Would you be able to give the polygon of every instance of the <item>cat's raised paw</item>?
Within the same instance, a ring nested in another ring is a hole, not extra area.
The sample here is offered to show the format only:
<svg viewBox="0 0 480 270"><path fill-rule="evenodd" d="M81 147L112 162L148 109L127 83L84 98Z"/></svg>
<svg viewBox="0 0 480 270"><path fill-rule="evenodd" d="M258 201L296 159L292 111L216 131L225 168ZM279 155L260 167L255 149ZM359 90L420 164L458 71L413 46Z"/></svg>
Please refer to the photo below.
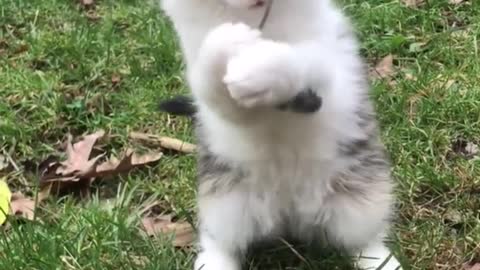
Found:
<svg viewBox="0 0 480 270"><path fill-rule="evenodd" d="M256 30L243 23L224 23L211 30L205 39L201 50L201 54L207 57L212 61L213 61L222 68L224 68L229 59L238 53L243 48L259 42L261 34L259 30Z"/></svg>
<svg viewBox="0 0 480 270"><path fill-rule="evenodd" d="M262 41L244 48L227 63L227 71L223 81L226 85L231 97L238 102L239 105L250 108L260 106L275 106L288 101L298 94L302 90L301 66L295 59L293 50L289 45L270 41L262 40Z"/></svg>

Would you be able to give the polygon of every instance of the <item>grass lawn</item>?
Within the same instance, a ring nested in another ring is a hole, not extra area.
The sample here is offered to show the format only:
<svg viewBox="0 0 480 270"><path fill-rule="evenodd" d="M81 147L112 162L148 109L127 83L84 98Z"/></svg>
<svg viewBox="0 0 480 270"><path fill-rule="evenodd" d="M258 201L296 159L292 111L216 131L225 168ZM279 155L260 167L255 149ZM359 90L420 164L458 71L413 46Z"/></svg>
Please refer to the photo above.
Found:
<svg viewBox="0 0 480 270"><path fill-rule="evenodd" d="M114 135L105 148L114 153L132 144L127 137L128 132L135 131L167 135L193 142L191 125L187 119L169 117L155 110L159 99L188 91L181 75L182 64L175 35L155 5L143 0L98 0L95 10L87 12L73 0L0 0L0 154L10 155L19 169L0 171L0 178L5 176L11 188L32 196L36 193L37 179L27 165L40 162L48 156L59 152L68 132L76 136L102 129ZM456 5L444 0L428 0L417 8L406 7L401 1L373 0L343 0L345 11L352 16L363 44L362 53L371 64L390 54L394 55L396 72L393 80L374 81L371 93L376 102L384 139L395 165L393 174L398 183L399 210L392 245L403 261L413 269L461 269L465 262L480 262L480 154L471 154L472 144L480 144L480 1L472 0ZM168 241L148 238L139 232L140 209L156 200L161 202L161 210L185 218L194 217L195 160L193 155L168 155L157 164L120 177L95 183L90 200L79 200L75 196L51 197L37 209L37 219L32 222L11 219L11 228L0 230L0 269L154 269L163 270L190 269L193 251L175 249ZM280 269L280 263L287 269L349 269L341 258L334 256L307 256L309 262L303 262L287 247L279 247L252 261L250 269L258 269L257 261L267 261L270 269ZM271 256L280 252L286 256Z"/></svg>

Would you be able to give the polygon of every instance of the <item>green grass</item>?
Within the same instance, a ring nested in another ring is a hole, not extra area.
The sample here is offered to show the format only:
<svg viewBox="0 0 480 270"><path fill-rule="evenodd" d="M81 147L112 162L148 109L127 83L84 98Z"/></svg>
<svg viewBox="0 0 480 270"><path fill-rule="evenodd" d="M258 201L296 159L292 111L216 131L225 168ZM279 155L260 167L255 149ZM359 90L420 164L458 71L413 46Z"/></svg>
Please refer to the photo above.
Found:
<svg viewBox="0 0 480 270"><path fill-rule="evenodd" d="M8 153L20 169L0 172L0 176L7 176L10 187L31 195L35 193L37 179L25 165L59 152L68 132L79 135L102 128L115 135L106 147L113 152L131 144L126 136L130 130L169 135L193 142L191 124L185 119L171 118L155 110L159 99L188 91L181 76L182 63L174 33L156 6L141 0L98 1L95 20L73 1L51 0L0 0L0 153ZM403 261L413 269L459 269L463 263L480 260L480 158L466 158L455 152L452 146L459 138L480 144L480 3L472 0L462 5L452 5L446 0L430 0L418 8L407 8L398 1L374 0L370 1L344 0L345 11L352 16L363 45L362 54L371 62L393 53L398 71L394 85L379 81L374 83L372 93L378 109L384 140L395 164L394 175L398 183L399 208L392 246ZM150 239L138 231L139 210L153 200L163 201L164 211L175 213L181 218L194 216L194 157L190 155L167 155L159 164L119 177L94 184L92 200L79 202L73 197L51 198L37 211L38 219L32 223L13 219L11 229L4 229L0 241L0 269L189 269L194 252L175 249L166 240ZM273 268L280 263L293 267L288 269L348 269L343 259L336 256L308 256L310 263L304 263L285 246L252 261L252 270L260 259ZM113 84L111 76L119 76L122 81ZM454 222L448 220L453 213L460 217ZM269 256L280 252L286 256Z"/></svg>

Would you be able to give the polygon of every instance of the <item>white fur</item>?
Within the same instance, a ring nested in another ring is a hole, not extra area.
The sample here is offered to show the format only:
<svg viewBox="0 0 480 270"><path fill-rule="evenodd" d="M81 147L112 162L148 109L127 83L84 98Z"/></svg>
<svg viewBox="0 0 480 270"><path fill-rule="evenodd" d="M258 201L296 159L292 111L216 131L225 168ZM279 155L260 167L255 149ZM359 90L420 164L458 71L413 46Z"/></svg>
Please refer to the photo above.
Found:
<svg viewBox="0 0 480 270"><path fill-rule="evenodd" d="M179 35L187 66L188 80L197 104L200 118L209 150L222 159L248 168L249 177L230 192L203 196L207 191L199 189L199 214L203 229L200 235L201 250L194 269L213 270L238 270L241 263L237 251L244 251L253 240L282 234L284 228L277 226L288 216L294 234L308 241L317 236L315 228L320 226L325 229L335 243L355 253L363 250L369 254L362 256L377 257L381 259L359 259L359 267L376 267L390 254L382 242L381 236L388 231L387 218L390 214L392 205L391 186L380 187L369 200L355 200L346 196L331 196L332 176L348 167L350 161L337 159L337 145L339 138L361 139L366 136L355 121L360 100L367 90L358 85L363 63L357 53L358 47L354 38L337 38L350 30L348 20L327 0L274 0L272 12L263 31L255 30L264 13L264 7L251 8L259 1L251 0L162 0L162 6L172 20ZM317 88L323 100L322 112L307 116L271 110L270 106L289 100L305 87ZM400 266L393 257L383 269L392 270Z"/></svg>

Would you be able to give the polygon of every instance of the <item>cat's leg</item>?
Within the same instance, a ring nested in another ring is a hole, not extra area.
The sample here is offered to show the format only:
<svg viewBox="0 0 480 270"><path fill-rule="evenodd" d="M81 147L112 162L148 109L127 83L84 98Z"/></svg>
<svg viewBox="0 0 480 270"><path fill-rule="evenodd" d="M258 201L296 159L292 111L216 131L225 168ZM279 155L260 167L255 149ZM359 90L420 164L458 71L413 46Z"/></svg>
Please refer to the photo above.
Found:
<svg viewBox="0 0 480 270"><path fill-rule="evenodd" d="M217 239L218 235L221 237L221 234L216 235L211 234L206 231L200 231L199 237L200 250L195 263L194 270L240 270L241 265L241 261L234 245L228 246L222 246L221 239Z"/></svg>
<svg viewBox="0 0 480 270"><path fill-rule="evenodd" d="M189 65L188 76L190 85L200 107L215 111L223 116L230 117L249 112L253 108L272 108L290 101L304 90L312 90L316 91L328 88L324 81L333 78L333 71L329 65L330 61L316 42L309 42L296 46L285 43L263 39L260 32L244 24L234 24L226 23L215 28L206 37L196 59Z"/></svg>
<svg viewBox="0 0 480 270"><path fill-rule="evenodd" d="M200 246L200 251L195 263L195 270L240 270L243 258L250 243L256 239L261 238L263 234L269 232L272 225L271 219L267 210L264 206L255 202L256 199L241 191L232 190L224 193L217 190L213 193L203 193L201 186L199 193L199 216L200 224L199 228ZM208 186L210 183L202 183Z"/></svg>
<svg viewBox="0 0 480 270"><path fill-rule="evenodd" d="M353 252L356 267L363 270L400 270L402 269L400 264L387 247L383 241L382 237L378 237L378 239L372 241L365 247L358 252Z"/></svg>
<svg viewBox="0 0 480 270"><path fill-rule="evenodd" d="M335 77L336 72L336 51L332 50L327 54L327 50L323 47L321 42L315 41L306 41L295 45L263 39L242 49L228 61L226 74L224 80L231 96L242 106L247 108L278 105L290 101L301 92L305 90L312 90L321 97L330 86Z"/></svg>
<svg viewBox="0 0 480 270"><path fill-rule="evenodd" d="M217 114L230 120L234 119L243 113L244 108L239 107L237 103L231 97L223 80L225 75L227 62L242 49L259 41L261 33L257 30L252 29L248 26L240 23L239 24L225 23L215 28L207 34L197 55L187 66L187 75L191 90L200 111L205 110L213 111Z"/></svg>
<svg viewBox="0 0 480 270"><path fill-rule="evenodd" d="M388 222L391 210L390 203L390 196L379 194L377 198L362 198L349 194L341 194L333 196L328 204L329 217L325 225L329 241L338 247L345 248L349 253L355 257L355 263L359 269L372 270L396 270L401 268L399 263L383 242L384 233L388 227Z"/></svg>
<svg viewBox="0 0 480 270"><path fill-rule="evenodd" d="M279 105L292 99L303 90L308 88L302 75L304 72L303 67L303 63L296 58L295 50L289 44L265 40L261 40L253 45L247 47L242 50L227 63L227 70L224 81L232 98L237 101L240 105L247 108Z"/></svg>

